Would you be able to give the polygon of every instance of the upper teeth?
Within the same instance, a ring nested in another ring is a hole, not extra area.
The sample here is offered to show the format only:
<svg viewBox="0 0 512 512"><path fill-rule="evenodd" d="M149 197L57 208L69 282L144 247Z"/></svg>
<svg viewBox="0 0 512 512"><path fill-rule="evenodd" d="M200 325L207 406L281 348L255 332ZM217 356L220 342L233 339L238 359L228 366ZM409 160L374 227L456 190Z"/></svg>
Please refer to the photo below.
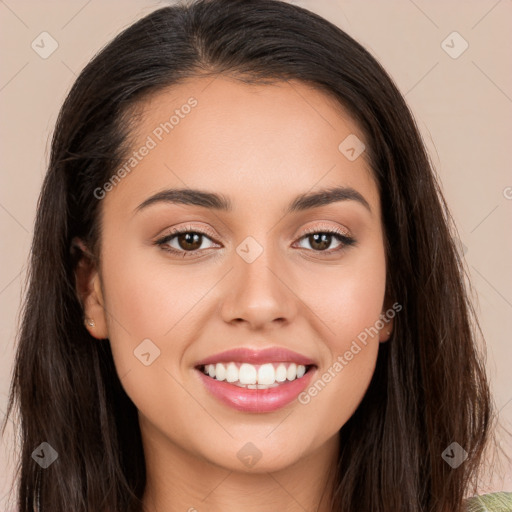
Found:
<svg viewBox="0 0 512 512"><path fill-rule="evenodd" d="M254 365L247 363L238 364L234 362L228 363L218 363L205 365L203 371L211 377L221 381L225 380L230 383L238 383L241 385L261 385L257 387L270 386L282 382L286 380L291 381L301 377L305 374L306 368L304 365L297 365L294 363L268 363L261 365Z"/></svg>

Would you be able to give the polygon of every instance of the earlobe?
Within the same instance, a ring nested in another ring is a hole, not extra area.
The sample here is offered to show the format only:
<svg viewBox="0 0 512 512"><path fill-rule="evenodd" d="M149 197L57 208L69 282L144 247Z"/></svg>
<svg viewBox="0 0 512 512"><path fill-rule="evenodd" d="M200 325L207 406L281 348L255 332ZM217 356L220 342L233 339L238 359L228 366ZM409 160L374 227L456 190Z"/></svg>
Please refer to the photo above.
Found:
<svg viewBox="0 0 512 512"><path fill-rule="evenodd" d="M86 322L86 328L92 336L98 339L104 339L108 338L108 333L104 303L100 277L96 269L94 271L89 286L89 292L85 298L84 303L84 312L87 319L92 321L90 322Z"/></svg>
<svg viewBox="0 0 512 512"><path fill-rule="evenodd" d="M104 339L108 338L108 333L102 288L101 285L101 279L93 257L81 239L73 239L73 247L79 250L80 254L75 265L75 285L78 298L82 306L85 318L84 323L86 328L92 336L98 339Z"/></svg>
<svg viewBox="0 0 512 512"><path fill-rule="evenodd" d="M393 332L393 320L389 320L380 331L379 336L379 342L383 343L389 341Z"/></svg>
<svg viewBox="0 0 512 512"><path fill-rule="evenodd" d="M383 324L382 327L379 327L379 342L382 343L388 342L393 333L394 325L394 318L395 314L392 316L388 316L390 311L394 313L394 306L392 305L393 301L392 301L387 289L386 290L384 302L382 313L381 311L379 324Z"/></svg>
<svg viewBox="0 0 512 512"><path fill-rule="evenodd" d="M389 341L392 335L394 326L394 319L387 316L386 313L389 309L385 309L382 313L380 317L381 319L380 323L384 324L379 330L379 342L383 343Z"/></svg>

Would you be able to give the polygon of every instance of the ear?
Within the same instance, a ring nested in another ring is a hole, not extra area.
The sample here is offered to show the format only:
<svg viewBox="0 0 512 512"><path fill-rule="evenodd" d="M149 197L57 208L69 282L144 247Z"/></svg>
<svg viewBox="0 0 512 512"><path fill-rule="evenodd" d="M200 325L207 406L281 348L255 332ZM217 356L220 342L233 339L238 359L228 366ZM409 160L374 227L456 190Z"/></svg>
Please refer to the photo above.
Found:
<svg viewBox="0 0 512 512"><path fill-rule="evenodd" d="M393 332L393 319L391 319L386 322L384 317L384 320L385 324L383 328L379 330L379 342L383 343L388 341L390 338ZM383 312L383 315L385 315L385 312Z"/></svg>
<svg viewBox="0 0 512 512"><path fill-rule="evenodd" d="M108 338L108 333L101 280L94 257L82 240L78 238L74 238L72 242L72 250L76 251L77 255L74 271L75 279L75 289L85 315L84 325L93 338L104 339Z"/></svg>
<svg viewBox="0 0 512 512"><path fill-rule="evenodd" d="M379 331L379 342L383 343L388 341L393 333L394 325L394 317L395 316L391 317L385 313L389 310L393 310L391 302L393 302L390 299L386 298L384 305L383 311L381 313L380 318L384 325Z"/></svg>

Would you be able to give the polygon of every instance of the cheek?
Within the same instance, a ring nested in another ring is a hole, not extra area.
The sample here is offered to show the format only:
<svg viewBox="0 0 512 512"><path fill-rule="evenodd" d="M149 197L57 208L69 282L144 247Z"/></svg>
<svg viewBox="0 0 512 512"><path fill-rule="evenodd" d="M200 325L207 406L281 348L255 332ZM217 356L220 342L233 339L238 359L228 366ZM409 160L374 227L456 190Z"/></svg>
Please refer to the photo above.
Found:
<svg viewBox="0 0 512 512"><path fill-rule="evenodd" d="M187 335L183 328L187 325L187 319L193 318L194 309L204 293L205 276L200 276L192 283L190 277L178 266L171 271L164 257L161 261L149 261L147 256L153 249L144 250L126 243L111 244L105 250L102 261L102 269L110 344L117 373L124 389L142 415L158 419L170 429L177 421L172 411L190 408L189 395L183 391L182 377L176 369L186 348Z"/></svg>
<svg viewBox="0 0 512 512"><path fill-rule="evenodd" d="M146 337L162 338L172 329L177 322L187 314L202 297L205 280L209 274L198 268L192 272L185 266L174 265L171 269L165 258L148 258L146 253L156 251L158 248L141 250L135 247L132 251L128 250L124 254L112 252L111 257L104 257L104 279L106 295L106 305L116 320L110 322L113 331L118 332L121 326L135 338Z"/></svg>
<svg viewBox="0 0 512 512"><path fill-rule="evenodd" d="M385 257L383 247L377 244L364 251L350 253L338 266L322 268L312 273L310 268L307 281L302 284L304 302L313 310L323 325L322 331L332 353L339 353L346 350L345 346L368 328L375 325L383 309L386 281ZM300 275L308 275L305 271Z"/></svg>
<svg viewBox="0 0 512 512"><path fill-rule="evenodd" d="M311 417L324 417L329 418L324 426L334 433L349 419L360 403L368 387L374 372L379 346L379 335L378 328L383 325L379 320L382 313L385 291L385 259L383 247L376 243L372 250L358 252L344 260L343 265L329 270L330 274L318 273L312 281L317 285L304 290L305 301L314 311L318 318L317 327L322 333L322 348L325 356L315 378L298 400L309 409Z"/></svg>
<svg viewBox="0 0 512 512"><path fill-rule="evenodd" d="M127 392L131 389L129 382L142 382L161 387L154 379L170 378L163 369L173 370L185 349L187 336L182 327L189 325L187 319L193 317L194 309L204 293L204 283L209 281L206 276L197 276L191 281L192 274L186 272L184 266L171 269L165 258L154 258L154 252L159 249L146 247L143 249L134 242L117 240L113 235L105 245L102 257L102 273L109 338L115 364L119 376L129 375L129 379L123 380L123 385L128 386Z"/></svg>
<svg viewBox="0 0 512 512"><path fill-rule="evenodd" d="M322 364L308 388L299 397L299 402L306 407L310 418L326 418L321 428L333 434L341 428L353 414L361 402L367 390L373 375L380 345L378 330L384 295L384 279L375 268L371 274L366 273L364 280L360 274L353 273L347 276L338 292L311 297L315 304L324 304L324 310L320 313L322 320L329 328L324 327ZM317 429L313 421L310 428Z"/></svg>
<svg viewBox="0 0 512 512"><path fill-rule="evenodd" d="M351 417L361 403L371 381L375 368L379 344L375 342L365 345L357 341L345 346L328 365L320 370L307 388L299 395L298 400L304 407L307 412L304 417L311 418L310 429L316 429L320 432L327 432L331 435L338 431ZM324 418L322 425L317 425L315 418Z"/></svg>

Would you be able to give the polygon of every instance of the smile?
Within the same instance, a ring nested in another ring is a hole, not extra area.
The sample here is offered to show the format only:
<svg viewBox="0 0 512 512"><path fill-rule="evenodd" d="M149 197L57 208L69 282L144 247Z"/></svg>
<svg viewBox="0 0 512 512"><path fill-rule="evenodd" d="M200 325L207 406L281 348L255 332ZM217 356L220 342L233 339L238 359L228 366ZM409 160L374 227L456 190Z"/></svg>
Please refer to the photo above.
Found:
<svg viewBox="0 0 512 512"><path fill-rule="evenodd" d="M208 376L218 381L225 381L239 387L250 389L267 389L277 387L288 381L294 381L301 378L306 373L307 367L300 364L298 365L292 362L272 363L267 363L260 365L256 365L248 363L231 362L202 365L201 370Z"/></svg>
<svg viewBox="0 0 512 512"><path fill-rule="evenodd" d="M199 379L201 384L211 396L221 403L239 411L254 413L272 412L281 408L296 400L298 396L310 383L318 368L318 363L311 358L283 347L276 346L258 350L247 347L240 347L212 355L195 363L194 370Z"/></svg>

